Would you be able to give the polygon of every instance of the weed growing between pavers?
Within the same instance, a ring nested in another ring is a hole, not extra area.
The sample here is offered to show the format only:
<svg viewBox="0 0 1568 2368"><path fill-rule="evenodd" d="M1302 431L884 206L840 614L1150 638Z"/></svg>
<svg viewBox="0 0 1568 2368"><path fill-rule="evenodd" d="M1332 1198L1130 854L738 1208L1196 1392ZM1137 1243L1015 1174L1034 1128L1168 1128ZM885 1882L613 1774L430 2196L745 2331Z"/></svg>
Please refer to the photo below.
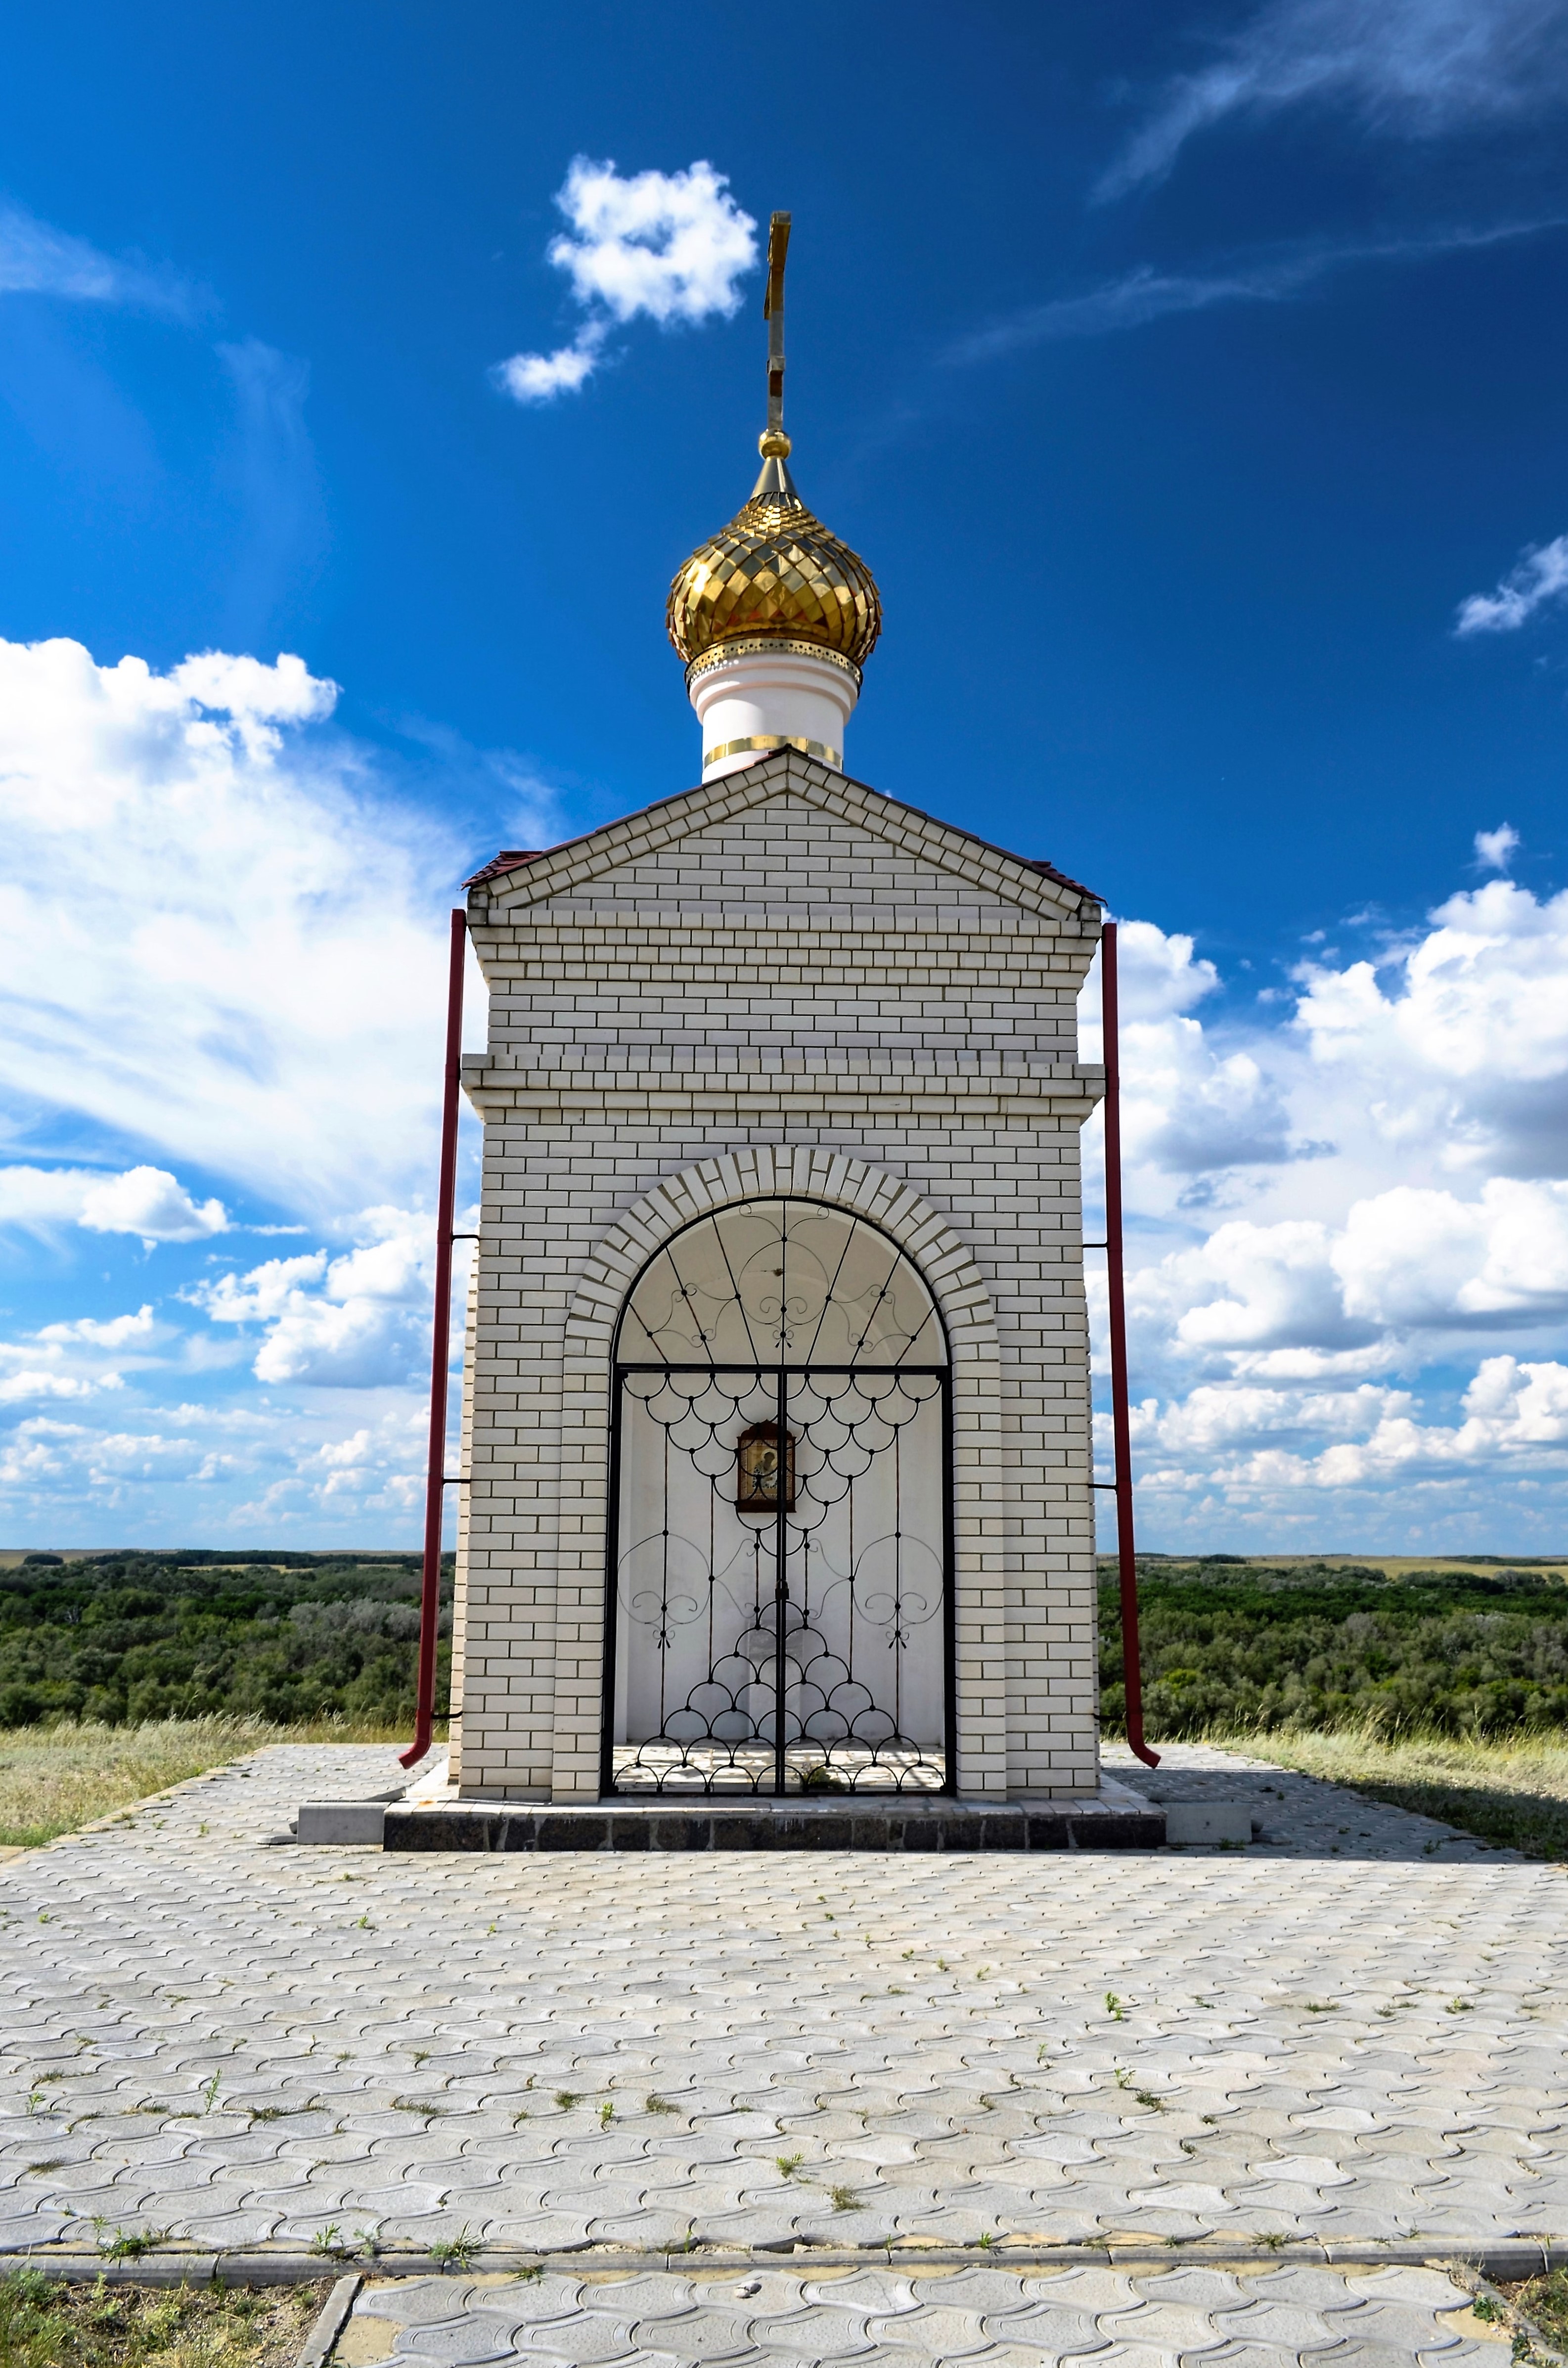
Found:
<svg viewBox="0 0 1568 2368"><path fill-rule="evenodd" d="M0 2278L0 2368L292 2368L305 2334L323 2305L328 2287L323 2283L259 2289L210 2287L169 2289L119 2284L66 2284L28 2269Z"/></svg>
<svg viewBox="0 0 1568 2368"><path fill-rule="evenodd" d="M1517 2285L1510 2284L1503 2288L1518 2310L1539 2328L1541 2334L1557 2346L1568 2346L1568 2270L1557 2269L1546 2275Z"/></svg>

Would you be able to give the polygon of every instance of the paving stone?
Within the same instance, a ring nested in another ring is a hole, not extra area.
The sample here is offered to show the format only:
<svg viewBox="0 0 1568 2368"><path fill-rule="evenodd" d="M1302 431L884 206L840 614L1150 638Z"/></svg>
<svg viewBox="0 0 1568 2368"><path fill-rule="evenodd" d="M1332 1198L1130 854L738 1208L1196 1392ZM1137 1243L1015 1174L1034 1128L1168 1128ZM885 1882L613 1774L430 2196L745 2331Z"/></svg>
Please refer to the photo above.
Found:
<svg viewBox="0 0 1568 2368"><path fill-rule="evenodd" d="M362 1747L285 1747L182 1793L112 1835L68 1839L0 1868L0 2104L5 2214L22 2243L106 2217L225 2245L332 2225L539 2245L680 2240L688 2227L740 2245L816 2237L1144 2235L1425 2236L1463 2251L1516 2230L1568 2227L1568 1932L1560 1872L1450 1841L1428 1853L1432 1828L1253 1763L1169 1759L1160 1775L1256 1783L1271 1842L1226 1857L777 1855L670 1858L427 1857L267 1847L301 1798L355 1798L395 1780L391 1752ZM783 2324L831 2307L835 2344L858 2313L864 2356L905 2356L917 2312L947 2310L962 2358L1040 2340L1038 2356L1152 2357L1145 2306L1179 2307L1146 2283L1090 2304L1061 2276L1019 2280L1011 2307L972 2314L918 2277L925 2298L875 2318L860 2297L775 2304L750 2357L782 2357ZM1381 2345L1367 2289L1337 2280L1335 2313L1260 2272L1225 2311L1195 2299L1204 2357L1320 2322L1324 2344ZM1455 2348L1432 2297L1409 2296L1405 2358ZM570 2320L600 2360L610 2322L588 2286ZM702 2359L750 2321L730 2301L701 2323ZM43 2112L24 2110L40 2071L59 2070ZM833 2182L858 2200L835 2213Z"/></svg>

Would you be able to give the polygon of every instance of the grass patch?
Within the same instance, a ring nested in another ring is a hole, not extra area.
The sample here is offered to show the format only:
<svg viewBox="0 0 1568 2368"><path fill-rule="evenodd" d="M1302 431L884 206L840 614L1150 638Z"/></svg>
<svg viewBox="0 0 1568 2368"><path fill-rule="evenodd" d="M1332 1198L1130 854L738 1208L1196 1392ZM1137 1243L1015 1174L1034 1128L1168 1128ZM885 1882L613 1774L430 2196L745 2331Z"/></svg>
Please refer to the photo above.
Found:
<svg viewBox="0 0 1568 2368"><path fill-rule="evenodd" d="M85 1723L0 1730L0 1846L34 1847L268 1744L300 1741L407 1741L404 1730L383 1724L328 1721L293 1726L276 1725L258 1718L212 1716L125 1726Z"/></svg>
<svg viewBox="0 0 1568 2368"><path fill-rule="evenodd" d="M1213 1736L1212 1741L1263 1757L1306 1774L1347 1786L1372 1799L1438 1819L1466 1832L1546 1861L1568 1861L1568 1743L1532 1736L1474 1742L1436 1737L1389 1740L1353 1731Z"/></svg>
<svg viewBox="0 0 1568 2368"><path fill-rule="evenodd" d="M35 2271L23 2269L0 2279L0 2368L292 2368L309 2327L325 2301L327 2283L261 2289L153 2288L97 2281L90 2285L58 2283Z"/></svg>
<svg viewBox="0 0 1568 2368"><path fill-rule="evenodd" d="M1503 2288L1520 2312L1528 2318L1554 2346L1568 2346L1568 2271L1559 2269L1525 2283Z"/></svg>

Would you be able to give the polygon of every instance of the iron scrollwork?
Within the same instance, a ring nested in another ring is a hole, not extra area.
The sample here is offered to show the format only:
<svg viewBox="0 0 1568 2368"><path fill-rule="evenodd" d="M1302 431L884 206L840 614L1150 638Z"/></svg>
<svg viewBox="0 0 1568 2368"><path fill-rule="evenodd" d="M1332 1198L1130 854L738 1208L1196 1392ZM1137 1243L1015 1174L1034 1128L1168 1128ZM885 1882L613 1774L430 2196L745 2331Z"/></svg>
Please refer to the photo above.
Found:
<svg viewBox="0 0 1568 2368"><path fill-rule="evenodd" d="M612 1543L613 1614L607 1673L607 1780L615 1793L933 1791L949 1786L950 1618L948 1593L948 1370L939 1318L917 1271L875 1227L810 1202L749 1203L675 1238L643 1273L623 1316L615 1379L617 1513Z"/></svg>

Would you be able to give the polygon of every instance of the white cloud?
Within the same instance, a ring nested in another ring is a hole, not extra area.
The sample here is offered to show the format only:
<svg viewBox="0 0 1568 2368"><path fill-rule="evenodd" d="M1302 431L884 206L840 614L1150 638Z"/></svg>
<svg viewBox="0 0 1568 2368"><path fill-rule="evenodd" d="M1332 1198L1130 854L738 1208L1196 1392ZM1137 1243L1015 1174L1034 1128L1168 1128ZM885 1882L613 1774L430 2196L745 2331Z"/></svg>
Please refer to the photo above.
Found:
<svg viewBox="0 0 1568 2368"><path fill-rule="evenodd" d="M1427 933L1392 963L1388 990L1371 962L1309 972L1294 1024L1346 1129L1358 1127L1383 1146L1428 1156L1437 1170L1547 1175L1568 1174L1568 891L1541 902L1512 882L1499 880L1451 898L1435 911Z"/></svg>
<svg viewBox="0 0 1568 2368"><path fill-rule="evenodd" d="M1268 1225L1244 1219L1228 1219L1195 1247L1171 1252L1154 1265L1140 1267L1127 1278L1130 1313L1165 1333L1175 1352L1309 1349L1332 1351L1363 1347L1372 1336L1371 1327L1348 1317L1331 1257L1331 1235L1319 1221L1290 1218Z"/></svg>
<svg viewBox="0 0 1568 2368"><path fill-rule="evenodd" d="M109 258L85 241L52 228L16 205L0 205L0 293L47 293L76 301L124 305L179 315L188 313L192 301L188 290L170 271L138 261Z"/></svg>
<svg viewBox="0 0 1568 2368"><path fill-rule="evenodd" d="M1562 535L1541 546L1527 549L1514 568L1499 583L1494 593L1471 595L1460 605L1454 631L1461 637L1482 632L1516 632L1543 606L1568 598L1568 535Z"/></svg>
<svg viewBox="0 0 1568 2368"><path fill-rule="evenodd" d="M262 1382L364 1388L401 1382L427 1355L434 1257L433 1222L419 1213L384 1207L367 1211L356 1222L360 1246L333 1258L325 1251L266 1262L248 1273L196 1284L187 1294L214 1322L263 1325L267 1333L256 1352L253 1370Z"/></svg>
<svg viewBox="0 0 1568 2368"><path fill-rule="evenodd" d="M94 1349L121 1349L134 1342L149 1342L156 1327L153 1307L145 1303L138 1311L103 1321L86 1317L43 1326L33 1338L41 1342L67 1345L84 1344Z"/></svg>
<svg viewBox="0 0 1568 2368"><path fill-rule="evenodd" d="M1421 1544L1548 1550L1568 1517L1568 894L1539 898L1505 878L1449 897L1416 929L1362 961L1321 955L1298 974L1296 1001L1227 1007L1190 941L1122 925L1124 1121L1135 1456L1147 1544L1412 1550ZM1091 1260L1090 1296L1103 1378L1104 1278ZM1512 832L1481 833L1482 850L1507 860ZM1233 1125L1220 1087L1233 1078L1244 1124ZM1199 1156L1214 1161L1207 1201L1194 1190Z"/></svg>
<svg viewBox="0 0 1568 2368"><path fill-rule="evenodd" d="M665 326L733 315L741 302L737 282L756 263L756 224L729 194L728 179L702 159L674 174L647 171L622 178L612 162L597 163L579 155L555 201L571 226L571 235L557 236L548 251L551 262L567 274L586 319L571 343L548 354L518 353L495 367L495 381L520 403L544 402L582 386L599 362L610 326L645 315Z"/></svg>
<svg viewBox="0 0 1568 2368"><path fill-rule="evenodd" d="M361 754L325 729L336 691L287 655L274 664L208 651L160 676L135 657L100 667L77 643L56 641L28 646L0 642L0 821L7 853L0 896L0 1083L25 1112L64 1110L321 1217L374 1194L392 1199L424 1168L437 1100L447 936L438 891L463 869L458 849L438 828L372 798Z"/></svg>
<svg viewBox="0 0 1568 2368"><path fill-rule="evenodd" d="M1512 857L1522 842L1518 832L1511 825L1506 823L1493 831L1480 830L1474 834L1473 842L1479 865L1483 869L1506 872L1509 868Z"/></svg>
<svg viewBox="0 0 1568 2368"><path fill-rule="evenodd" d="M149 1247L158 1241L185 1242L211 1236L228 1230L228 1218L222 1203L213 1197L199 1206L167 1171L142 1165L86 1191L77 1223L89 1230L139 1235Z"/></svg>
<svg viewBox="0 0 1568 2368"><path fill-rule="evenodd" d="M328 1255L324 1249L290 1258L267 1260L242 1277L226 1275L214 1281L196 1284L188 1296L215 1321L241 1324L273 1322L308 1284L319 1282L325 1271Z"/></svg>
<svg viewBox="0 0 1568 2368"><path fill-rule="evenodd" d="M0 1380L0 1402L10 1403L43 1397L71 1398L90 1396L102 1387L121 1387L119 1376L111 1373L92 1379L47 1369L23 1369Z"/></svg>
<svg viewBox="0 0 1568 2368"><path fill-rule="evenodd" d="M1223 1167L1290 1158L1289 1120L1278 1091L1250 1049L1227 1049L1190 1016L1193 1008L1216 992L1221 983L1213 962L1196 956L1192 939L1138 921L1119 924L1118 977L1125 1159L1188 1178ZM1082 1054L1087 1061L1101 1058L1099 963L1096 957L1081 1005Z"/></svg>
<svg viewBox="0 0 1568 2368"><path fill-rule="evenodd" d="M518 353L495 367L497 382L520 404L548 402L560 393L579 390L596 368L608 327L601 321L585 323L571 345L546 354Z"/></svg>
<svg viewBox="0 0 1568 2368"><path fill-rule="evenodd" d="M0 1168L0 1222L42 1232L72 1221L91 1231L139 1235L150 1249L159 1241L187 1242L227 1231L229 1221L222 1203L213 1197L199 1206L168 1171L142 1165L114 1175L83 1168L45 1169L21 1165Z"/></svg>
<svg viewBox="0 0 1568 2368"><path fill-rule="evenodd" d="M1562 0L1273 0L1220 44L1212 64L1176 77L1100 184L1098 195L1110 198L1165 176L1192 136L1234 115L1264 118L1303 103L1337 104L1376 131L1410 139L1430 138L1539 113L1562 98L1568 83L1568 13Z"/></svg>

